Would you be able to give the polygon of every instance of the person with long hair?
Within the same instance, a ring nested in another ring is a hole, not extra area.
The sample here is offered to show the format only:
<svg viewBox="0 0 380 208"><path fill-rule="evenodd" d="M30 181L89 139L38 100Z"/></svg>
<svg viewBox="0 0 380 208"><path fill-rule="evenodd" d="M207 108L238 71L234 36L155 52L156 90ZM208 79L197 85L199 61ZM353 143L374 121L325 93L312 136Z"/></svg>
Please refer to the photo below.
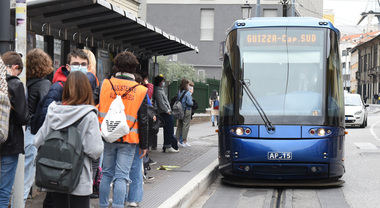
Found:
<svg viewBox="0 0 380 208"><path fill-rule="evenodd" d="M217 125L219 125L218 114L219 116L219 105L216 103L219 103L219 98L217 90L214 89L212 92L212 93L209 100L209 104L211 108L211 114L212 126L215 126L214 120L216 116Z"/></svg>
<svg viewBox="0 0 380 208"><path fill-rule="evenodd" d="M41 49L36 48L29 51L26 58L26 77L27 81L26 84L28 92L27 95L29 114L31 118L35 115L39 103L48 92L52 83L44 77L49 74L54 70L51 57L45 52ZM31 131L31 122L26 127L24 140L25 156L24 183L24 205L26 201L29 193L33 184L35 175L35 166L34 161L37 154L37 150L34 144L34 139L35 131L33 134Z"/></svg>
<svg viewBox="0 0 380 208"><path fill-rule="evenodd" d="M178 120L178 125L176 131L176 138L180 138L182 132L182 134L183 143L182 147L189 147L191 146L187 141L188 134L190 126L191 116L193 103L193 99L190 91L188 91L189 87L189 81L185 78L181 80L180 85L180 89L177 96L180 101L182 104L182 108L185 112L183 120ZM183 94L184 94L182 100L180 100Z"/></svg>
<svg viewBox="0 0 380 208"><path fill-rule="evenodd" d="M92 174L91 161L100 157L103 150L103 144L97 119L97 111L93 100L91 87L87 77L83 72L76 71L69 74L63 89L62 102L52 102L49 106L45 121L35 136L35 144L37 148L43 144L50 129L57 130L70 126L79 121L77 129L82 139L83 149L85 156L82 172L80 176L80 180L77 186L72 192L67 194L47 190L52 193L55 208L62 208L79 207L90 208L90 196L92 192Z"/></svg>
<svg viewBox="0 0 380 208"><path fill-rule="evenodd" d="M94 91L96 87L100 86L99 85L99 82L97 77L96 74L97 64L95 56L91 50L86 49L82 49L85 54L87 55L89 63L88 65L87 72L87 76L90 82L92 90Z"/></svg>

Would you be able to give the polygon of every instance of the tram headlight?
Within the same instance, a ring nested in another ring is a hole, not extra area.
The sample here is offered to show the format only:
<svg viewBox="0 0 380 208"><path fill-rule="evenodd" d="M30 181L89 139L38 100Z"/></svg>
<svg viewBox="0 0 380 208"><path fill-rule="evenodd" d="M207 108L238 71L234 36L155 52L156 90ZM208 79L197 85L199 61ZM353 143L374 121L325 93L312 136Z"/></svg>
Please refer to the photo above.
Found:
<svg viewBox="0 0 380 208"><path fill-rule="evenodd" d="M317 130L317 135L320 136L325 136L326 132L325 129L321 128Z"/></svg>
<svg viewBox="0 0 380 208"><path fill-rule="evenodd" d="M236 132L234 132L238 135L243 135L244 131L245 130L241 127L237 127L239 128L236 128Z"/></svg>

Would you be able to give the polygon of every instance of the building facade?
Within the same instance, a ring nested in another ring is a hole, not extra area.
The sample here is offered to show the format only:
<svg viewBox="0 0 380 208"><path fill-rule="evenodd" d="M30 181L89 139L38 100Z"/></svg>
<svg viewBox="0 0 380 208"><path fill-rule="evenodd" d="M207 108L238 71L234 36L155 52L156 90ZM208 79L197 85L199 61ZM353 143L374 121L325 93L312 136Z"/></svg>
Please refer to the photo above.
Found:
<svg viewBox="0 0 380 208"><path fill-rule="evenodd" d="M357 81L357 93L362 95L363 99L367 101L367 103L375 103L374 96L375 94L379 94L380 90L380 76L379 55L379 51L380 35L378 35L374 37L369 37L365 40L362 41L355 46L351 51L357 51L358 55L358 69L355 74Z"/></svg>
<svg viewBox="0 0 380 208"><path fill-rule="evenodd" d="M293 10L296 16L309 16L322 18L323 8L323 0L317 0L313 1L305 0L290 1L268 0L257 0L253 1L239 0L232 1L228 0L184 0L180 1L172 0L142 0L141 3L139 17L146 21L159 27L164 30L173 32L180 38L185 39L199 47L199 54L190 53L174 54L169 59L171 60L193 65L199 75L205 74L206 78L211 78L220 79L222 66L222 58L220 54L220 49L225 37L226 30L237 20L242 18L242 6L251 6L250 17L276 17L291 16ZM293 7L292 2L296 2Z"/></svg>

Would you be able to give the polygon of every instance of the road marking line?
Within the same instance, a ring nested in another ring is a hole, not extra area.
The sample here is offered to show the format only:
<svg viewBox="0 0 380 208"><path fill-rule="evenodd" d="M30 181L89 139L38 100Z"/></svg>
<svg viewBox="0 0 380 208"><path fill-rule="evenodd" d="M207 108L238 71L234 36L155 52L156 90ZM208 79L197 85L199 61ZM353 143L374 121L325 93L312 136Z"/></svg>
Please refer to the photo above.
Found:
<svg viewBox="0 0 380 208"><path fill-rule="evenodd" d="M374 129L375 125L379 123L380 121L377 121L377 122L371 125L370 130L370 131L372 135L376 140L380 141L379 137L378 137L374 131Z"/></svg>

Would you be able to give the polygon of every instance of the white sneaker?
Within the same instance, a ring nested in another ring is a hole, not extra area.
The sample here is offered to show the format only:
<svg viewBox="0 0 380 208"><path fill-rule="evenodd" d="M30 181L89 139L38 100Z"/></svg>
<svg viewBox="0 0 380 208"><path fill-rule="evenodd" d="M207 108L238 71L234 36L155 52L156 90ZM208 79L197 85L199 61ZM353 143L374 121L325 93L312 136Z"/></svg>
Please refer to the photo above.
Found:
<svg viewBox="0 0 380 208"><path fill-rule="evenodd" d="M182 144L186 147L190 147L191 145L187 142L187 143Z"/></svg>
<svg viewBox="0 0 380 208"><path fill-rule="evenodd" d="M127 207L138 207L139 205L139 203L137 202L129 202Z"/></svg>
<svg viewBox="0 0 380 208"><path fill-rule="evenodd" d="M177 153L180 151L178 150L173 149L175 148L169 147L171 148L167 148L166 147L165 152L172 153Z"/></svg>
<svg viewBox="0 0 380 208"><path fill-rule="evenodd" d="M181 147L185 147L187 146L183 143L178 143L178 146Z"/></svg>

